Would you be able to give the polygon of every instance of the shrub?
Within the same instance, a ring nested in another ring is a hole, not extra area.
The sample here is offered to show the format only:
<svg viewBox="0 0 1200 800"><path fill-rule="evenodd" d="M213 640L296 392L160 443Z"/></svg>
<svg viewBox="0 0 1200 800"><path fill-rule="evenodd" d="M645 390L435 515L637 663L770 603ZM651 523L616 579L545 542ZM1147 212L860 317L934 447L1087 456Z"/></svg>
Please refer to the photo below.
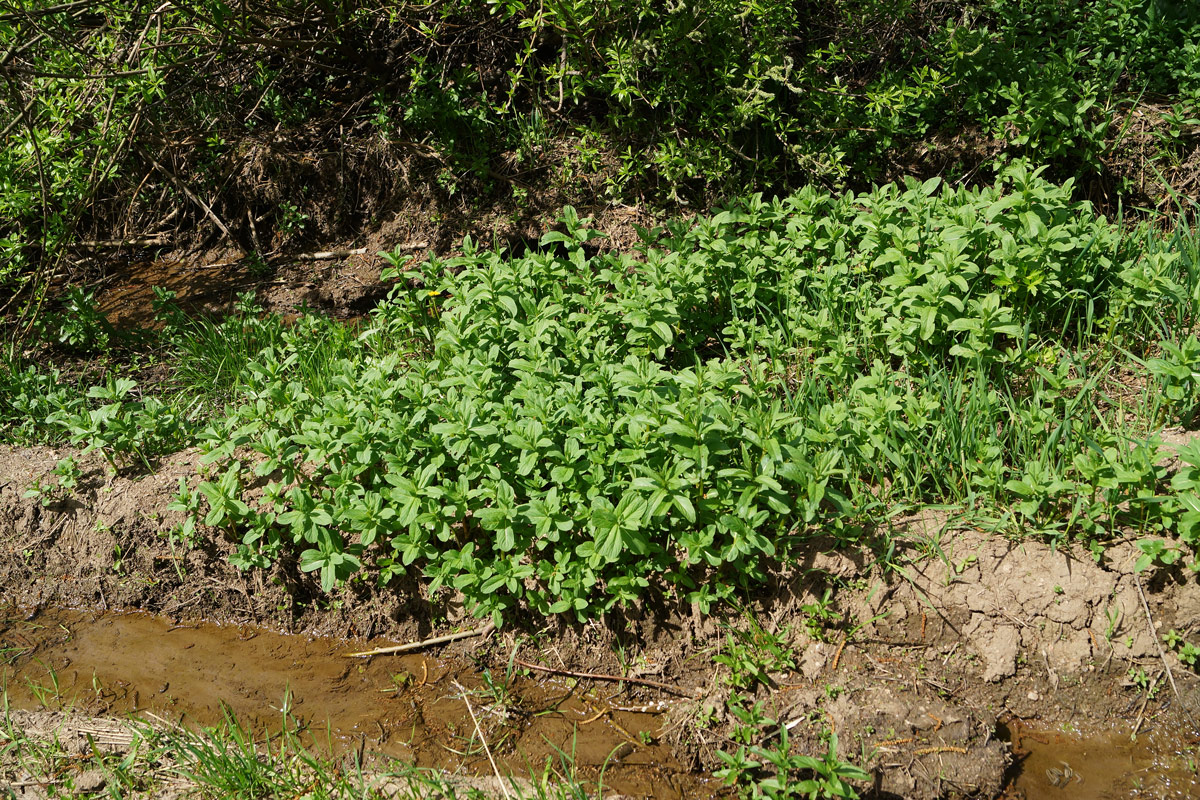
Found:
<svg viewBox="0 0 1200 800"><path fill-rule="evenodd" d="M761 579L769 559L785 558L809 524L851 519L889 491L914 499L960 491L1004 495L1006 476L1026 474L1026 459L1047 457L1061 475L1082 445L1082 432L1047 440L1034 432L1065 410L1078 388L1074 362L1034 369L1067 341L1088 338L1125 293L1136 255L1117 229L1023 166L1015 165L990 188L954 191L931 181L836 197L810 189L777 201L751 197L711 217L645 232L636 256L596 250L599 235L567 208L558 231L543 236L539 249L515 258L465 242L463 256L422 264L423 280L400 283L319 391L296 370L302 347L269 348L242 373L244 403L201 435L215 476L201 485L219 524L241 536L240 564L264 564L297 546L302 568L320 573L326 591L368 564L382 582L413 569L463 593L471 606L497 620L522 601L542 613L571 611L584 616L643 595L655 577L702 606ZM254 476L268 478L260 502L241 500ZM399 335L416 339L406 359L394 351Z"/></svg>

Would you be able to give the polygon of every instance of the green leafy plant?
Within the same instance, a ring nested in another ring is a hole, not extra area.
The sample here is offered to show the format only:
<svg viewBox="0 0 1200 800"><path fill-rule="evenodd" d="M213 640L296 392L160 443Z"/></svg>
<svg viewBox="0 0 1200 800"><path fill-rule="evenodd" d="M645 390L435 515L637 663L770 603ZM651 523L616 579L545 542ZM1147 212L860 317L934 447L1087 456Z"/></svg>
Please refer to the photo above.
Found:
<svg viewBox="0 0 1200 800"><path fill-rule="evenodd" d="M1136 667L1132 667L1128 670L1126 678L1129 684L1135 687L1140 691L1146 693L1148 699L1153 700L1161 690L1162 686L1157 678L1152 679L1143 669Z"/></svg>
<svg viewBox="0 0 1200 800"><path fill-rule="evenodd" d="M299 234L305 227L309 218L308 214L303 212L299 205L291 201L284 201L279 204L276 222L276 226L279 233L285 239Z"/></svg>
<svg viewBox="0 0 1200 800"><path fill-rule="evenodd" d="M1169 567L1179 562L1193 572L1200 571L1200 445L1194 442L1177 448L1177 454L1184 465L1171 476L1170 482L1161 495L1145 498L1149 514L1153 514L1160 530L1174 535L1174 539L1144 538L1136 543L1142 552L1135 564L1135 569L1142 571L1156 564Z"/></svg>
<svg viewBox="0 0 1200 800"><path fill-rule="evenodd" d="M1200 403L1200 342L1194 334L1180 342L1162 341L1160 345L1162 351L1161 356L1147 360L1146 365L1151 373L1160 383L1168 408L1175 410L1184 426L1191 424Z"/></svg>
<svg viewBox="0 0 1200 800"><path fill-rule="evenodd" d="M837 754L838 742L836 734L829 732L826 737L827 749L823 755L815 757L792 753L788 727L780 725L774 745L741 746L734 754L723 752L717 753L726 766L714 773L728 785L736 785L742 797L765 798L780 800L787 798L855 798L859 796L850 781L869 781L871 776L861 769L840 759Z"/></svg>
<svg viewBox="0 0 1200 800"><path fill-rule="evenodd" d="M828 630L840 617L833 608L833 586L826 588L821 598L811 603L801 604L801 611L804 615L804 624L810 638L819 641L826 641L828 636Z"/></svg>
<svg viewBox="0 0 1200 800"><path fill-rule="evenodd" d="M40 368L33 365L24 365L16 359L4 359L0 364L0 435L6 441L18 444L61 441L68 433L48 420L56 412L77 413L88 404L84 391L68 382L58 370Z"/></svg>
<svg viewBox="0 0 1200 800"><path fill-rule="evenodd" d="M86 393L89 399L100 401L100 406L88 409L63 408L51 414L46 421L67 433L73 444L82 445L81 456L97 450L101 453L114 471L136 462L147 470L151 468L150 460L158 455L180 449L191 435L191 425L178 408L170 407L154 397L135 398L136 382L126 378L114 378L110 376L103 385L94 386Z"/></svg>
<svg viewBox="0 0 1200 800"><path fill-rule="evenodd" d="M52 483L44 483L40 477L24 493L25 498L37 498L44 507L50 506L71 496L77 486L82 474L74 458L70 457L59 460L51 474L56 477L56 481Z"/></svg>
<svg viewBox="0 0 1200 800"><path fill-rule="evenodd" d="M1163 636L1163 640L1170 649L1176 652L1181 661L1190 668L1195 670L1200 662L1200 647L1188 641L1176 629L1171 629Z"/></svg>
<svg viewBox="0 0 1200 800"><path fill-rule="evenodd" d="M104 351L116 335L116 331L98 309L94 292L78 287L71 287L62 303L62 310L41 316L37 321L42 337L77 352L95 352Z"/></svg>
<svg viewBox="0 0 1200 800"><path fill-rule="evenodd" d="M725 665L729 669L728 684L737 689L748 689L757 684L770 684L769 672L795 669L795 655L784 643L785 632L781 634L772 634L761 627L756 620L749 618L746 630L731 628L727 634L725 645L713 658L714 662Z"/></svg>
<svg viewBox="0 0 1200 800"><path fill-rule="evenodd" d="M634 254L606 252L592 226L569 208L537 249L514 258L464 242L463 255L408 268L402 251L387 254L397 285L354 340L335 336L319 371L303 368L320 326L268 334L270 344L239 366L230 390L243 401L200 434L206 459L224 475L214 523L241 538L238 564L265 566L291 547L327 590L365 568L383 582L419 570L435 590L449 586L498 623L516 606L585 617L643 595L653 582L706 608L761 580L767 565L804 545L806 527L818 521L850 535L856 515L897 499L1011 503L1030 530L1097 538L1130 521L1143 530L1182 531L1183 507L1162 500L1164 476L1151 441L1136 446L1102 420L1090 361L1070 355L1077 343L1102 342L1120 319L1128 330L1152 324L1138 311L1145 297L1167 305L1191 302L1175 290L1187 266L1181 259L1161 259L1165 279L1146 283L1137 276L1138 237L1121 231L1022 164L1013 164L988 188L969 190L912 181L842 198L810 189L782 199L747 198L710 217L647 231ZM261 501L235 503L245 484L267 477ZM827 601L807 610L814 635L830 623ZM266 325L247 308L229 323L247 331Z"/></svg>

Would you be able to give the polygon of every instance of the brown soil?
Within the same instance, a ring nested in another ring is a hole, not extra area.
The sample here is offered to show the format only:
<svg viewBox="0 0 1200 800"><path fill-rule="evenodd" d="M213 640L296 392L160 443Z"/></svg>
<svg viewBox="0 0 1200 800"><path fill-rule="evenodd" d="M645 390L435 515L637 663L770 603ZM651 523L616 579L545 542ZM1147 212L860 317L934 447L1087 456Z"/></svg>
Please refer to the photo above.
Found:
<svg viewBox="0 0 1200 800"><path fill-rule="evenodd" d="M796 652L796 669L772 675L771 685L750 691L768 716L790 726L790 739L797 752L824 753L823 730L837 732L840 756L872 772L874 797L924 798L998 795L1037 797L1037 778L1063 760L1093 785L1116 787L1095 797L1193 797L1200 791L1192 764L1200 734L1200 684L1193 673L1156 643L1171 628L1192 639L1200 628L1200 584L1184 572L1134 573L1137 549L1130 540L1111 543L1098 563L1086 550L1003 538L930 514L890 525L896 549L885 564L862 552L814 539L810 554L750 601L745 615L705 616L692 607L643 605L580 627L543 619L521 620L483 642L469 639L415 656L371 663L367 678L345 673L346 692L396 672L473 657L503 675L515 647L523 660L566 669L640 676L700 697L686 702L647 686L633 687L612 702L627 706L670 700L658 739L668 745L681 773L716 769L716 751L735 749L723 704L728 670L712 661L726 641L727 626L746 627L750 615ZM82 459L86 477L75 499L47 508L21 495L65 453L36 448L0 450L0 580L7 603L47 615L69 607L88 612L111 609L155 611L177 625L204 619L229 626L248 625L289 659L315 652L309 639L274 639L266 632L411 641L475 625L452 598L429 598L419 582L382 592L358 583L327 597L291 564L244 576L225 562L232 545L215 535L189 551L172 546L165 534L179 519L166 509L181 476L194 475L196 454L185 452L167 459L156 473L139 478L107 476L98 460ZM303 676L286 666L265 674L258 697L277 706L287 685L298 686ZM1141 753L1093 759L1102 743L1133 731L1151 747ZM166 693L204 706L213 689ZM826 621L813 613L829 585L835 587ZM437 714L462 714L464 705L451 697ZM1132 670L1153 685L1152 697L1128 677ZM190 652L218 648L198 638ZM91 674L75 666L86 691ZM601 683L593 688L604 697L615 688ZM170 637L201 636L179 628Z"/></svg>

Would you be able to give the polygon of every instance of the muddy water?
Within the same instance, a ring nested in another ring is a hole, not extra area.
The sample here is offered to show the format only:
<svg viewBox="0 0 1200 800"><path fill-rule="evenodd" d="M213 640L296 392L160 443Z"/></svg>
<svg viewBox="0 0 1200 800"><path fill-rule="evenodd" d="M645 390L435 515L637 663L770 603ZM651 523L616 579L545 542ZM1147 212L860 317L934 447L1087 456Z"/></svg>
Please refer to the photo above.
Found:
<svg viewBox="0 0 1200 800"><path fill-rule="evenodd" d="M1015 774L1006 797L1028 800L1115 800L1129 798L1190 799L1200 797L1200 780L1197 776L1196 741L1175 725L1151 723L1132 741L1128 730L1115 730L1087 737L1029 729L1019 725L1001 728L1001 734L1012 742Z"/></svg>
<svg viewBox="0 0 1200 800"><path fill-rule="evenodd" d="M70 707L89 714L151 713L203 727L221 724L226 708L243 724L265 733L280 731L285 706L291 722L306 726L314 742L329 743L336 752L359 750L382 753L422 767L491 774L468 704L501 767L517 775L540 774L548 761L561 775L563 754L573 754L578 776L595 784L602 768L605 787L627 795L667 798L713 797L720 788L710 780L685 773L664 744L658 744L661 711L611 685L582 685L569 678L543 679L481 672L474 667L420 653L349 660L344 653L367 648L367 643L289 636L257 628L178 623L149 615L60 611L23 612L0 608L0 677L15 708Z"/></svg>

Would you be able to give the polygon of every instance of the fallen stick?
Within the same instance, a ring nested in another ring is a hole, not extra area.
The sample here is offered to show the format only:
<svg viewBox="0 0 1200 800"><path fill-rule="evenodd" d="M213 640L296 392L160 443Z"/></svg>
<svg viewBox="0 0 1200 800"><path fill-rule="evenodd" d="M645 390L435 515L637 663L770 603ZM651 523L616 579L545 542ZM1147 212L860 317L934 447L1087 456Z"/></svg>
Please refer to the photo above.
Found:
<svg viewBox="0 0 1200 800"><path fill-rule="evenodd" d="M1168 662L1157 633L1139 575L1135 574L1134 577L1149 628L1150 635L1156 646L1167 678L1176 699L1179 700L1180 696L1177 688Z"/></svg>
<svg viewBox="0 0 1200 800"><path fill-rule="evenodd" d="M197 196L190 189L179 177L162 165L145 151L141 150L141 154L148 159L151 165L158 170L186 196L196 204L200 206L207 216L224 234L229 241L236 245L237 241L228 228L216 214L210 206Z"/></svg>
<svg viewBox="0 0 1200 800"><path fill-rule="evenodd" d="M343 654L348 658L357 658L405 652L473 637L486 635L493 631L495 626L489 623L479 628L462 632L444 635L420 641L407 644L377 648L372 650Z"/></svg>
<svg viewBox="0 0 1200 800"><path fill-rule="evenodd" d="M384 248L377 252L382 253L386 252L395 253L423 250L428 249L431 244L427 241L416 241L418 242L397 243L390 248Z"/></svg>
<svg viewBox="0 0 1200 800"><path fill-rule="evenodd" d="M809 716L805 714L791 720L783 725L782 728L777 729L767 734L762 738L760 743L764 743L776 736L780 734L782 730L790 731L802 723L809 720Z"/></svg>
<svg viewBox="0 0 1200 800"><path fill-rule="evenodd" d="M491 766L506 800L511 798L504 778L501 774L493 757L489 746L483 733L469 699L467 690L455 680L452 684L458 689L467 708Z"/></svg>
<svg viewBox="0 0 1200 800"><path fill-rule="evenodd" d="M663 713L669 709L670 705L663 701L653 701L655 702L640 705L626 706L611 706L610 710L615 711L635 713Z"/></svg>
<svg viewBox="0 0 1200 800"><path fill-rule="evenodd" d="M313 252L296 254L291 256L281 255L274 258L278 260L290 259L302 261L312 261L338 259L354 255L364 255L370 250L366 247L360 248ZM396 251L412 251L425 249L429 247L429 242L413 242L395 245L391 250Z"/></svg>
<svg viewBox="0 0 1200 800"><path fill-rule="evenodd" d="M96 249L130 247L163 246L170 244L165 236L157 235L155 236L134 237L123 239L115 239L82 241L72 244L74 248L91 249Z"/></svg>
<svg viewBox="0 0 1200 800"><path fill-rule="evenodd" d="M608 709L601 709L592 716L579 722L580 727L581 726L589 724L603 717L610 712Z"/></svg>
<svg viewBox="0 0 1200 800"><path fill-rule="evenodd" d="M290 257L296 260L303 261L308 261L327 260L346 257L353 255L361 255L367 253L367 247L361 248L327 251L322 251L296 254ZM287 258L285 255L278 258Z"/></svg>
<svg viewBox="0 0 1200 800"><path fill-rule="evenodd" d="M615 682L625 682L657 688L676 695L692 699L696 699L696 694L675 686L651 680L609 674L582 672L553 668L537 664L520 659L514 659L514 663L529 669L570 677Z"/></svg>
<svg viewBox="0 0 1200 800"><path fill-rule="evenodd" d="M1136 742L1137 736L1144 718L1144 713L1149 701L1153 695L1160 679L1162 678L1162 672L1152 680L1146 692L1138 712L1135 725L1130 735L1130 742Z"/></svg>

